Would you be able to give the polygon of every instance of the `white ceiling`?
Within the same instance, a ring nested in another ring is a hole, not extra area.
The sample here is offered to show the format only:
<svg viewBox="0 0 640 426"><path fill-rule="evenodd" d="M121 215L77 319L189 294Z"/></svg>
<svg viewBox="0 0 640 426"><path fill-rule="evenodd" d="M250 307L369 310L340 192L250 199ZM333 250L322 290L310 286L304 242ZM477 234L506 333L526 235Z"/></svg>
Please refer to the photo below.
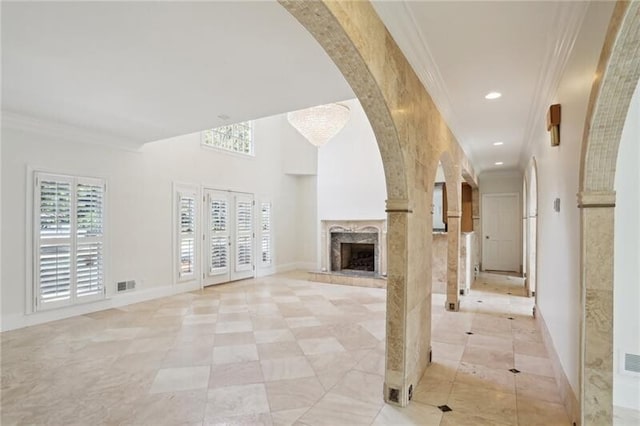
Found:
<svg viewBox="0 0 640 426"><path fill-rule="evenodd" d="M274 1L254 2L2 2L2 107L3 111L97 132L133 146L148 142L218 126L225 123L257 118L315 105L353 98L354 94L334 64L307 31L281 6Z"/></svg>
<svg viewBox="0 0 640 426"><path fill-rule="evenodd" d="M470 2L448 1L374 1L374 7L431 95L477 171L496 169L511 169L522 167L524 150L535 132L537 126L544 125L543 120L588 6L588 2L540 1L476 1ZM490 101L483 97L492 90L503 94L500 99ZM505 142L500 148L492 145L497 141ZM494 162L503 162L503 166L496 166Z"/></svg>
<svg viewBox="0 0 640 426"><path fill-rule="evenodd" d="M227 122L247 120L354 97L353 92L328 56L304 28L275 1L151 2L2 2L2 110L83 128L134 145L218 126ZM543 120L589 3L585 2L547 1L442 1L399 1L375 1L374 6L408 59L478 171L523 167L524 149ZM484 94L495 90L504 94L499 100L485 101ZM498 140L505 143L500 148L491 145Z"/></svg>

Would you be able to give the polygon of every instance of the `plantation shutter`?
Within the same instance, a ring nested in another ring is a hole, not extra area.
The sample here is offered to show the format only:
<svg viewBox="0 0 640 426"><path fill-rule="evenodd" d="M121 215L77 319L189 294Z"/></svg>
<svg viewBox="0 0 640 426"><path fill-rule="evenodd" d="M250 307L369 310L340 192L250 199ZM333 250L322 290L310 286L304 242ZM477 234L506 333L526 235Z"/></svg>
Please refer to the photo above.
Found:
<svg viewBox="0 0 640 426"><path fill-rule="evenodd" d="M77 211L76 215L77 219L76 277L77 281L76 288L76 295L80 297L102 294L104 287L104 199L104 183L94 179L78 178L76 187L77 191Z"/></svg>
<svg viewBox="0 0 640 426"><path fill-rule="evenodd" d="M37 265L36 269L37 297L42 303L59 305L71 302L72 292L72 198L73 179L65 177L48 175L41 175L36 179L37 187L36 194L37 228Z"/></svg>
<svg viewBox="0 0 640 426"><path fill-rule="evenodd" d="M37 173L35 179L35 245L34 249L35 265L35 292L37 309L52 308L103 297L104 293L104 184L103 180Z"/></svg>
<svg viewBox="0 0 640 426"><path fill-rule="evenodd" d="M188 194L181 193L179 197L179 213L180 217L179 228L179 260L180 264L179 273L179 278L185 278L195 275L195 259L196 251L195 247L196 219L196 199L195 194Z"/></svg>
<svg viewBox="0 0 640 426"><path fill-rule="evenodd" d="M253 198L240 195L236 197L236 264L235 271L245 271L253 269L253 252L252 248L253 244Z"/></svg>
<svg viewBox="0 0 640 426"><path fill-rule="evenodd" d="M227 272L229 263L228 255L229 237L228 214L228 203L226 198L209 195L209 227L210 225L209 233L210 237L209 252L209 274L218 274Z"/></svg>
<svg viewBox="0 0 640 426"><path fill-rule="evenodd" d="M263 265L268 265L272 263L271 235L271 203L261 203L261 260Z"/></svg>

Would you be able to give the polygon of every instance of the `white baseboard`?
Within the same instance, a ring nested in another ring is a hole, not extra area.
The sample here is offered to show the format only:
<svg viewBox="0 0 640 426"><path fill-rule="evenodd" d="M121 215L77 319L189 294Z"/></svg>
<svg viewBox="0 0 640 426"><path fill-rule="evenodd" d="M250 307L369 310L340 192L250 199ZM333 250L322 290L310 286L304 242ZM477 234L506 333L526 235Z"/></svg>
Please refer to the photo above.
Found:
<svg viewBox="0 0 640 426"><path fill-rule="evenodd" d="M548 352L553 369L556 381L559 388L565 409L571 421L576 425L580 425L580 407L579 402L566 374L563 369L558 355L555 348L549 331L538 305L535 305L535 318L541 332L544 344Z"/></svg>
<svg viewBox="0 0 640 426"><path fill-rule="evenodd" d="M0 325L0 331L7 331L86 314L103 310L120 307L132 304L191 291L197 290L201 287L198 281L184 283L138 290L112 295L106 299L94 302L46 311L38 312L26 315L22 314L15 314L4 317Z"/></svg>
<svg viewBox="0 0 640 426"><path fill-rule="evenodd" d="M298 265L297 269L300 270L307 271L318 270L319 268L318 264L315 262L299 262Z"/></svg>
<svg viewBox="0 0 640 426"><path fill-rule="evenodd" d="M281 273L288 272L296 270L310 271L311 270L316 270L319 268L315 262L291 262L289 263L281 264L276 266L274 273Z"/></svg>

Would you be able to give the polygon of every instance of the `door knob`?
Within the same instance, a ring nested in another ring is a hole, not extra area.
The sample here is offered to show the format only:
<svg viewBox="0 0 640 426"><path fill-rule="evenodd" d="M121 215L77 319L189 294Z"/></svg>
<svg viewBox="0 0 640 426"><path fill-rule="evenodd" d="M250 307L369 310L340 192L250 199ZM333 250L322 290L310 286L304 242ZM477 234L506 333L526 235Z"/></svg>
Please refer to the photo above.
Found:
<svg viewBox="0 0 640 426"><path fill-rule="evenodd" d="M485 236L485 239L489 239L490 238L487 234L487 236Z"/></svg>

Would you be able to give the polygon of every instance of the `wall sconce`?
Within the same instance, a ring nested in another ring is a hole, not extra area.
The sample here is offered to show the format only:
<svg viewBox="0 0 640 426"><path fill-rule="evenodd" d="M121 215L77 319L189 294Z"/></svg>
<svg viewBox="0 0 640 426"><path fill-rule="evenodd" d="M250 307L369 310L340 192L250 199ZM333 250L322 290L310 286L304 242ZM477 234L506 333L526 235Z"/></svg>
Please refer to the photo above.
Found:
<svg viewBox="0 0 640 426"><path fill-rule="evenodd" d="M558 146L560 143L560 133L561 111L561 104L555 104L550 106L547 116L547 129L550 133L551 141L551 146Z"/></svg>

